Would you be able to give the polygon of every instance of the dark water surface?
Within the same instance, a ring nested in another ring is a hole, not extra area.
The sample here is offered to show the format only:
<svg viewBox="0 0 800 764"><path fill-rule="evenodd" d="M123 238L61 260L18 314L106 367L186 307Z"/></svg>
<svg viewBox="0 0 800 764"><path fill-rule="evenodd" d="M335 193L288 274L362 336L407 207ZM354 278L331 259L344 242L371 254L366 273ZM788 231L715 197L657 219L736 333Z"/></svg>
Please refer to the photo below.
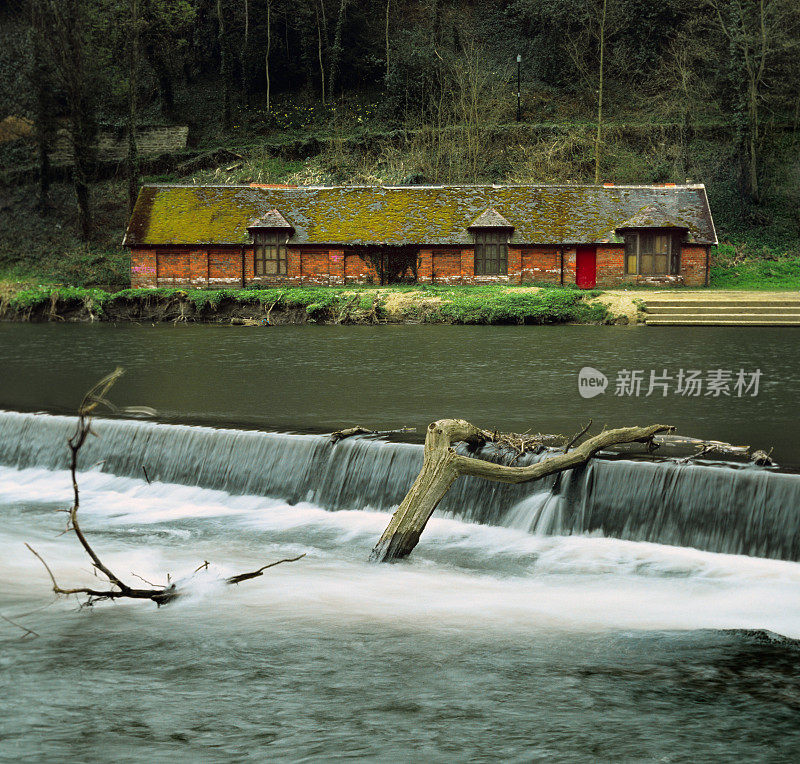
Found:
<svg viewBox="0 0 800 764"><path fill-rule="evenodd" d="M213 424L230 423L287 430L326 431L357 423L376 428L419 427L444 416L464 417L484 426L517 431L574 432L588 419L613 426L657 421L677 425L682 433L774 449L778 461L800 465L800 437L797 426L800 403L800 332L790 328L703 327L685 328L574 326L534 327L391 326L370 327L298 326L263 328L197 325L172 326L19 324L0 323L0 408L72 413L87 386L119 363L129 372L114 392L118 403L152 405L165 419ZM657 389L648 398L646 382L639 396L614 396L615 378L622 369L661 373L666 369L673 377L682 369L763 372L758 396L685 397ZM578 395L577 374L586 365L604 372L610 379L607 393L586 401Z"/></svg>
<svg viewBox="0 0 800 764"><path fill-rule="evenodd" d="M80 610L74 600L53 601L47 574L23 544L28 541L46 558L62 585L97 584L72 534L61 535L71 490L62 445L69 423L60 417L0 413L0 613L37 632L34 639L0 619L0 760L17 762L468 761L794 762L800 759L800 649L799 477L750 468L605 462L546 485L507 489L461 481L411 557L397 565L370 565L366 558L420 461L418 445L351 440L332 447L324 437L243 432L242 427L317 432L355 423L391 428L456 414L498 428L572 432L588 418L611 425L665 421L690 434L769 448L784 465L800 467L800 367L794 330L782 329L563 327L284 327L0 325L0 409L71 413L88 386L118 363L128 370L112 397L119 405L150 404L164 421L228 425L228 431L124 421L99 422L80 468L82 526L113 571L163 583L168 572L186 595L165 609L142 603L104 603ZM615 397L614 377L622 369L762 369L760 395L746 398ZM577 372L585 365L607 372L612 384L607 394L585 401L577 393ZM308 556L236 587L222 587L219 578L304 552ZM192 573L206 559L211 570Z"/></svg>

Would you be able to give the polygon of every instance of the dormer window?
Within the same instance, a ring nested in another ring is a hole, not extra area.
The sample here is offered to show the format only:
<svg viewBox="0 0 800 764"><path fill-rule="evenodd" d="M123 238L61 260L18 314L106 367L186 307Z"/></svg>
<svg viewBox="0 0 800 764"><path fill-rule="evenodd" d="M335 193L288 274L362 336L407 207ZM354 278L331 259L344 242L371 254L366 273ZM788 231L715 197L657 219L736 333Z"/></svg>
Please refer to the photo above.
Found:
<svg viewBox="0 0 800 764"><path fill-rule="evenodd" d="M616 228L616 232L624 237L625 247L625 273L632 275L657 276L676 275L680 274L680 258L681 242L689 229L683 222L673 218L668 212L652 205L644 207L633 217L625 221Z"/></svg>
<svg viewBox="0 0 800 764"><path fill-rule="evenodd" d="M254 245L254 276L287 275L287 244L289 236L286 230L261 230L253 233Z"/></svg>
<svg viewBox="0 0 800 764"><path fill-rule="evenodd" d="M262 218L251 221L248 227L254 246L254 276L287 276L288 268L287 244L294 228L278 210L274 209L268 211Z"/></svg>
<svg viewBox="0 0 800 764"><path fill-rule="evenodd" d="M508 275L508 242L514 227L495 209L488 207L469 227L475 238L474 272L475 276L492 275Z"/></svg>
<svg viewBox="0 0 800 764"><path fill-rule="evenodd" d="M475 275L507 275L508 269L508 232L503 229L484 229L475 231Z"/></svg>
<svg viewBox="0 0 800 764"><path fill-rule="evenodd" d="M670 275L678 274L680 270L680 237L674 231L649 231L629 232L624 234L625 250L625 273L632 275Z"/></svg>

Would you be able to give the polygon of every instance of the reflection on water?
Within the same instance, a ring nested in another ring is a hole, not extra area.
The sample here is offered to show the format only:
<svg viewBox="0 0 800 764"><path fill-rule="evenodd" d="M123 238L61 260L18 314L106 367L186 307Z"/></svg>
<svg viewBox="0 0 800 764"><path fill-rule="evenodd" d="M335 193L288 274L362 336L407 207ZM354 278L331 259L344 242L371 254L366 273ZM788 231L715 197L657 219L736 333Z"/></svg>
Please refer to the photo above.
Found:
<svg viewBox="0 0 800 764"><path fill-rule="evenodd" d="M376 428L425 425L436 418L456 415L505 430L575 432L590 416L598 424L617 425L660 421L677 425L683 433L769 448L774 445L778 462L800 465L800 448L794 429L780 424L794 421L800 400L800 355L796 351L798 332L789 328L706 327L680 328L576 326L526 327L393 326L371 327L297 326L262 328L193 325L181 326L44 325L0 324L0 408L72 412L88 386L118 363L129 371L114 391L119 403L151 405L171 420L242 424L286 430L329 431L354 422ZM762 369L760 394L755 398L659 396L615 397L611 386L606 394L585 401L577 392L577 375L585 365L613 374L622 369L663 370Z"/></svg>

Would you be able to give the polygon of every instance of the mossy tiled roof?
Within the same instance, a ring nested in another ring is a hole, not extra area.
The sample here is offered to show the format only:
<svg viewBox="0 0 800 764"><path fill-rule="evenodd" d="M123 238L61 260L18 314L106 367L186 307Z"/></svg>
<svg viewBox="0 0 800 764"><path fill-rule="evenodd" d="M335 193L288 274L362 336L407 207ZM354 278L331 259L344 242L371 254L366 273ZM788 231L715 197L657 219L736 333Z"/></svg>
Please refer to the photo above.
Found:
<svg viewBox="0 0 800 764"><path fill-rule="evenodd" d="M248 229L259 228L292 229L293 227L277 209L268 210L261 218L251 220L248 225Z"/></svg>
<svg viewBox="0 0 800 764"><path fill-rule="evenodd" d="M295 227L290 243L311 244L469 245L474 241L468 226L490 207L514 226L512 244L574 244L621 240L615 230L649 206L688 230L689 242L716 243L716 237L704 186L546 186L518 185L373 187L270 187L232 186L144 186L141 190L123 242L130 246L236 244L249 242L248 224L276 209Z"/></svg>
<svg viewBox="0 0 800 764"><path fill-rule="evenodd" d="M470 224L469 228L514 228L509 222L493 208L489 208Z"/></svg>
<svg viewBox="0 0 800 764"><path fill-rule="evenodd" d="M664 210L654 206L647 206L640 210L636 215L620 224L616 229L635 228L685 228L685 224L673 218Z"/></svg>

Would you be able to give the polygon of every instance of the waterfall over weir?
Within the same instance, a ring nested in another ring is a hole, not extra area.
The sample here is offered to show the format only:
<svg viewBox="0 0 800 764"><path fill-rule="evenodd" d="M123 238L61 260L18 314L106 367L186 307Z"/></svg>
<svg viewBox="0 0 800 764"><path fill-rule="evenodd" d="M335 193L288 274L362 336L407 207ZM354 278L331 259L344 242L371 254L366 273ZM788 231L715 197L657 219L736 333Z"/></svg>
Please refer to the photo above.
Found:
<svg viewBox="0 0 800 764"><path fill-rule="evenodd" d="M641 462L594 460L587 467L542 480L516 486L460 477L437 510L468 521L520 528L533 533L560 534L599 532L618 538L694 547L706 550L800 561L800 477L757 469ZM98 437L88 439L80 454L82 470L96 468L121 476L143 478L143 465L151 480L217 489L231 493L269 496L293 503L307 501L329 510L352 509L389 510L400 502L422 466L422 446L352 438L331 446L326 436L271 433L152 423L139 421L98 419L92 425ZM66 441L75 424L71 417L0 412L0 464L13 467L63 469L69 465Z"/></svg>

